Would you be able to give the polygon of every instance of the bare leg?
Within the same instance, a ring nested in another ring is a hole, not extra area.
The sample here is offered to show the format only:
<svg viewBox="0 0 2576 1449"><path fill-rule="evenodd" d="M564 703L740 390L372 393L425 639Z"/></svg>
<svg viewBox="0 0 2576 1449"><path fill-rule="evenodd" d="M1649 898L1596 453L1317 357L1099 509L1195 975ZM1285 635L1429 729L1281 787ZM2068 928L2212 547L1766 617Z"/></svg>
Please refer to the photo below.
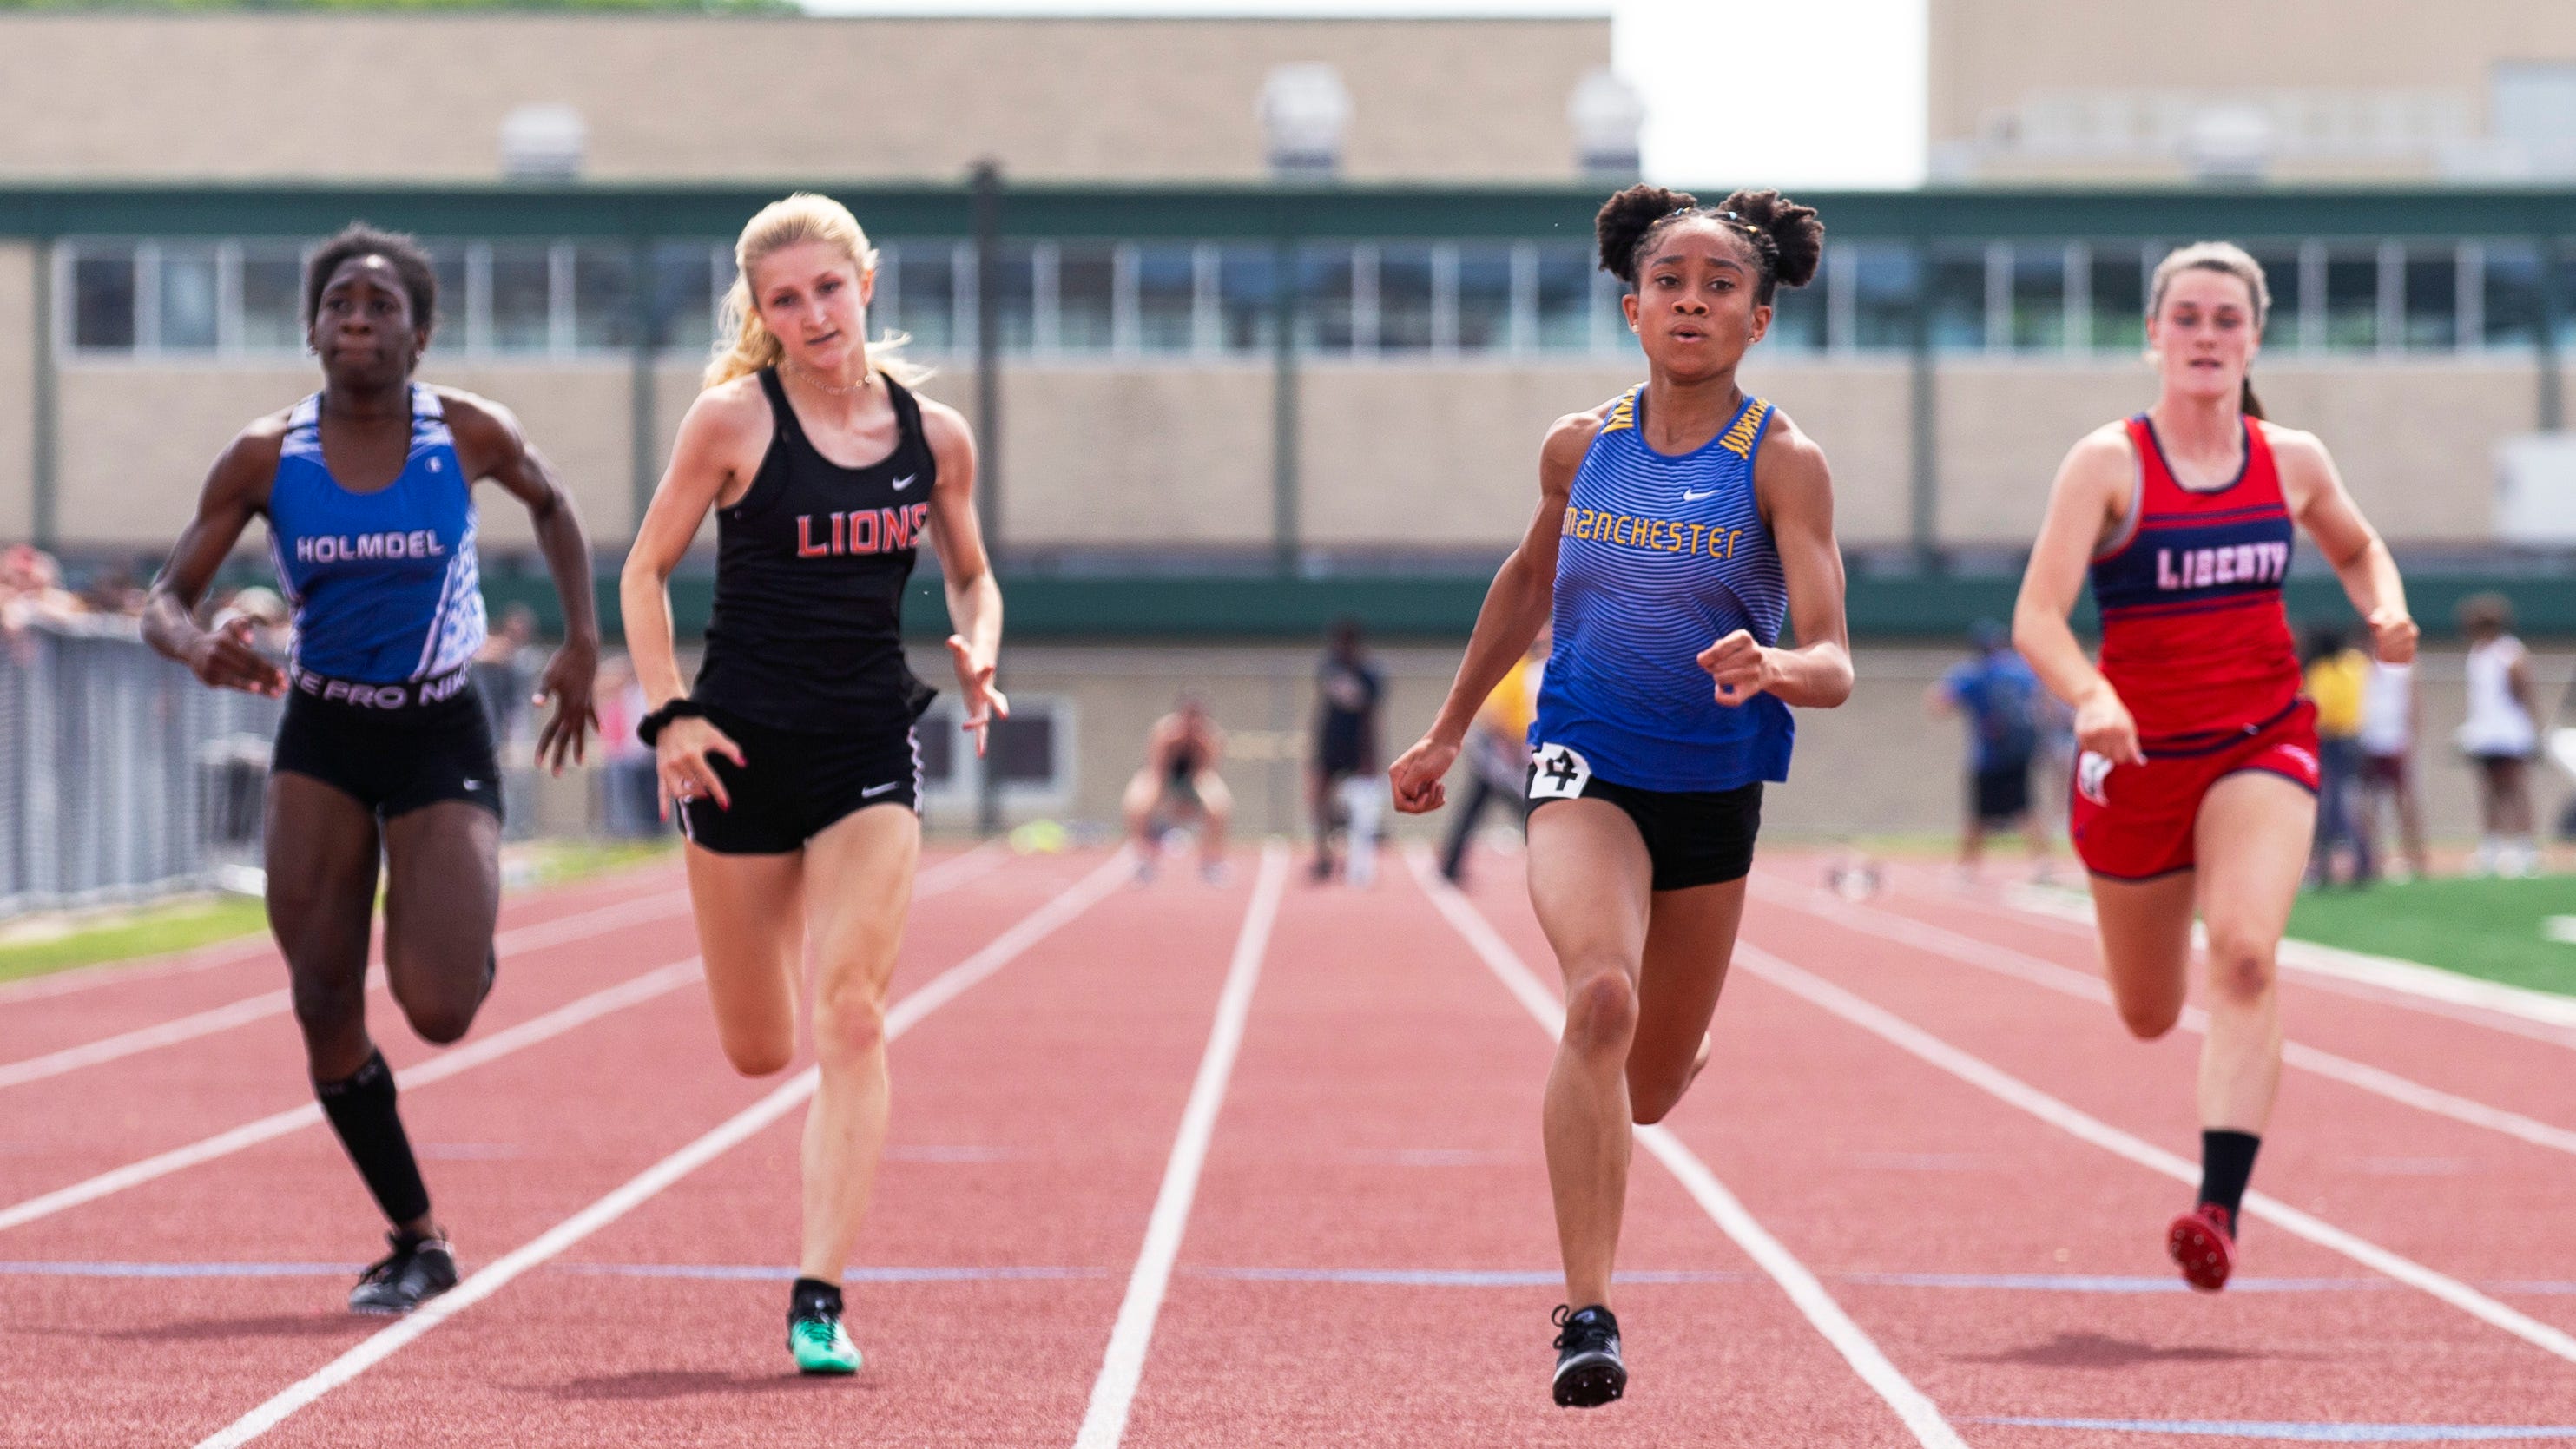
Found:
<svg viewBox="0 0 2576 1449"><path fill-rule="evenodd" d="M444 801L387 820L383 828L387 869L384 951L390 990L416 1032L432 1043L451 1043L465 1035L492 982L492 954L500 897L499 847L502 823L491 811L460 801Z"/></svg>
<svg viewBox="0 0 2576 1449"><path fill-rule="evenodd" d="M2410 871L2419 879L2429 877L2429 857L2424 836L2420 804L2416 793L2414 772L2409 761L2409 767L2393 788L2392 792L2401 846L2408 859Z"/></svg>
<svg viewBox="0 0 2576 1449"><path fill-rule="evenodd" d="M2208 930L2210 1024L2201 1059L2198 1095L2202 1126L2260 1135L2267 1123L2279 1082L2282 1042L2276 983L2276 952L2295 900L2314 828L2315 798L2298 785L2273 773L2250 771L2223 777L2205 794L2196 825L2200 905Z"/></svg>
<svg viewBox="0 0 2576 1449"><path fill-rule="evenodd" d="M1149 838L1152 813L1161 798L1161 779L1149 768L1140 770L1131 778L1122 795L1122 811L1128 838L1135 851L1140 869L1150 870L1159 848L1159 842Z"/></svg>
<svg viewBox="0 0 2576 1449"><path fill-rule="evenodd" d="M1651 863L1634 823L1614 805L1579 798L1550 803L1530 816L1530 881L1534 907L1564 973L1566 1020L1545 1091L1544 1138L1570 1306L1609 1306L1610 1279L1621 1225L1633 1134L1626 1068L1638 1017L1637 981L1649 928Z"/></svg>
<svg viewBox="0 0 2576 1449"><path fill-rule="evenodd" d="M802 852L762 855L718 854L692 843L684 847L689 883L709 996L722 1049L731 1065L745 1076L767 1076L786 1069L796 1052L805 922L803 876L806 860Z"/></svg>
<svg viewBox="0 0 2576 1449"><path fill-rule="evenodd" d="M1215 770L1203 770L1195 777L1194 786L1202 811L1201 851L1203 868L1214 869L1224 862L1234 801L1230 791Z"/></svg>
<svg viewBox="0 0 2576 1449"><path fill-rule="evenodd" d="M805 850L809 879L807 923L815 954L814 1033L820 1083L806 1119L802 1147L804 1213L800 1275L839 1285L871 1199L889 1117L889 1087L885 1048L885 999L909 909L920 841L918 815L897 805L862 808L813 837Z"/></svg>
<svg viewBox="0 0 2576 1449"><path fill-rule="evenodd" d="M2188 870L2150 880L2133 882L2090 876L2106 979L2124 1025L2141 1040L2159 1039L2177 1023L2186 998L2194 902L2195 872Z"/></svg>
<svg viewBox="0 0 2576 1449"><path fill-rule="evenodd" d="M1742 913L1746 882L1739 880L1652 894L1638 989L1638 1021L1625 1072L1633 1121L1642 1125L1660 1122L1683 1096L1709 1059L1709 1026L1726 977Z"/></svg>

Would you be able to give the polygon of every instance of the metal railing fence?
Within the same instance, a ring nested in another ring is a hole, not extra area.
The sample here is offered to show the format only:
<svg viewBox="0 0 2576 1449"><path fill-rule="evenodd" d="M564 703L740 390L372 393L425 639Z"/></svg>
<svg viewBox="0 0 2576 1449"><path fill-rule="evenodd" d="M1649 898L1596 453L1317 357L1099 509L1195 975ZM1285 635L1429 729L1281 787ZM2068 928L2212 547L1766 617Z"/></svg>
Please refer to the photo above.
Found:
<svg viewBox="0 0 2576 1449"><path fill-rule="evenodd" d="M41 623L0 636L0 916L149 896L209 884L227 867L257 863L265 763L281 707L275 700L201 686L185 669L155 654L141 642L131 619L87 618Z"/></svg>

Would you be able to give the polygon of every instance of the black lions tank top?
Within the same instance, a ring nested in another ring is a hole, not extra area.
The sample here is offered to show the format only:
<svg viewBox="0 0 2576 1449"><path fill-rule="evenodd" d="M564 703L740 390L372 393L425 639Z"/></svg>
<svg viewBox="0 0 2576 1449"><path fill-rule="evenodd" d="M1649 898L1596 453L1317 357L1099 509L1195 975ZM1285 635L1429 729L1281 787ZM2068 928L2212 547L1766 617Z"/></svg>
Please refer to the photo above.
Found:
<svg viewBox="0 0 2576 1449"><path fill-rule="evenodd" d="M880 376L896 412L899 438L888 457L862 468L844 468L824 458L805 436L773 367L757 374L775 420L772 440L752 484L737 504L718 510L718 558L713 612L694 699L775 729L828 733L910 725L936 694L909 670L900 645L900 604L928 524L936 468L915 397L890 377Z"/></svg>

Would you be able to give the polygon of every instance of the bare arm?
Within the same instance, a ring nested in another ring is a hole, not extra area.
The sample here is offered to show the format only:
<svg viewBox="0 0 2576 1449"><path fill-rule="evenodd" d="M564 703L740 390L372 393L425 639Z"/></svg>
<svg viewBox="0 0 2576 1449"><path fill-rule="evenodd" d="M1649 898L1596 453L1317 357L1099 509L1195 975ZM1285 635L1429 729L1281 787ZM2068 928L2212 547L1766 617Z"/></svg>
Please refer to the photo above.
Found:
<svg viewBox="0 0 2576 1449"><path fill-rule="evenodd" d="M2326 448L2313 435L2263 424L2274 449L2290 510L2336 572L2352 604L2371 630L2377 658L2389 663L2406 663L2414 658L2418 631L2407 606L2401 576L2384 542L2355 506Z"/></svg>
<svg viewBox="0 0 2576 1449"><path fill-rule="evenodd" d="M584 759L587 733L598 728L594 692L600 648L590 549L577 509L546 460L525 437L513 414L483 399L448 394L448 411L462 461L474 478L490 478L526 507L562 608L566 640L549 661L533 705L554 707L539 733L536 762L560 775L567 753L576 761Z"/></svg>
<svg viewBox="0 0 2576 1449"><path fill-rule="evenodd" d="M267 419L238 435L213 466L201 491L197 511L176 542L168 563L149 589L141 621L142 638L158 652L185 665L205 684L275 697L283 694L287 683L284 671L253 649L251 622L239 618L210 631L194 618L205 590L254 516L263 513L279 456L280 428L276 419Z"/></svg>
<svg viewBox="0 0 2576 1449"><path fill-rule="evenodd" d="M682 420L666 472L649 503L620 576L620 601L627 650L650 709L657 710L688 693L678 665L667 584L711 508L734 479L745 438L768 427L765 401L754 408L737 389L718 388L701 394ZM664 812L673 798L702 792L722 805L730 803L706 756L720 752L743 764L742 750L705 719L673 720L654 741Z"/></svg>
<svg viewBox="0 0 2576 1449"><path fill-rule="evenodd" d="M2075 709L2078 746L2122 764L2144 764L2132 717L2076 639L2068 621L2094 553L2121 522L2137 460L2124 431L2106 428L2080 440L2060 467L2014 610L2013 643L2050 691Z"/></svg>
<svg viewBox="0 0 2576 1449"><path fill-rule="evenodd" d="M974 496L978 460L971 433L956 410L925 400L921 405L924 430L938 469L930 504L931 541L939 559L952 631L946 642L961 690L965 717L963 728L973 735L978 756L984 755L991 722L1009 717L1007 698L994 685L1003 618L1002 596L982 540Z"/></svg>
<svg viewBox="0 0 2576 1449"><path fill-rule="evenodd" d="M1834 532L1830 471L1821 450L1782 416L1756 462L1756 496L1782 562L1796 647L1786 649L1758 644L1748 630L1736 630L1699 653L1698 662L1712 674L1719 703L1734 706L1766 691L1792 707L1833 708L1848 700L1854 683L1845 610L1845 574Z"/></svg>
<svg viewBox="0 0 2576 1449"><path fill-rule="evenodd" d="M1445 801L1442 778L1455 761L1470 725L1493 689L1522 658L1551 613L1559 543L1573 478L1601 422L1601 410L1559 418L1543 442L1540 460L1540 500L1523 538L1499 569L1482 604L1459 670L1430 730L1389 769L1396 808L1403 813L1427 813Z"/></svg>

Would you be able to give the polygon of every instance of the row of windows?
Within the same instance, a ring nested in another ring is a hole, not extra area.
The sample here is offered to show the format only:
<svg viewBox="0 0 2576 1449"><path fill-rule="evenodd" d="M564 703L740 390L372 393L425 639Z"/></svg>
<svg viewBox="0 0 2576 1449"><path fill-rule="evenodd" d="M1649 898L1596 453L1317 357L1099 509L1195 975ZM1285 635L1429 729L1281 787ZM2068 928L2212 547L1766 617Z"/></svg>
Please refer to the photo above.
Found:
<svg viewBox="0 0 2576 1449"><path fill-rule="evenodd" d="M2145 286L2165 243L2077 242L1835 246L1812 286L1779 294L1770 346L1785 351L1904 351L1921 325L1934 349L2012 354L2134 352L2142 345ZM1297 345L1326 355L1616 354L1629 347L1615 282L1592 266L1589 249L1563 243L1302 243L1283 259L1295 275ZM1047 242L1004 246L996 285L1002 345L1009 352L1046 357L1263 354L1276 346L1283 255L1273 247L1232 244ZM2576 299L2576 259L2520 242L2350 243L2315 241L2255 245L2274 298L2268 345L2307 353L2433 352L2535 345L2547 294ZM714 243L602 243L434 242L444 345L472 355L567 356L630 349L645 330L666 350L701 353L712 339L717 301L733 277L729 249ZM83 354L271 356L299 351L302 253L294 242L145 242L68 243L60 251L61 336ZM948 241L899 241L884 245L872 326L909 333L932 356L972 349L979 293L972 246ZM2576 344L2576 308L2561 304L2553 341Z"/></svg>

